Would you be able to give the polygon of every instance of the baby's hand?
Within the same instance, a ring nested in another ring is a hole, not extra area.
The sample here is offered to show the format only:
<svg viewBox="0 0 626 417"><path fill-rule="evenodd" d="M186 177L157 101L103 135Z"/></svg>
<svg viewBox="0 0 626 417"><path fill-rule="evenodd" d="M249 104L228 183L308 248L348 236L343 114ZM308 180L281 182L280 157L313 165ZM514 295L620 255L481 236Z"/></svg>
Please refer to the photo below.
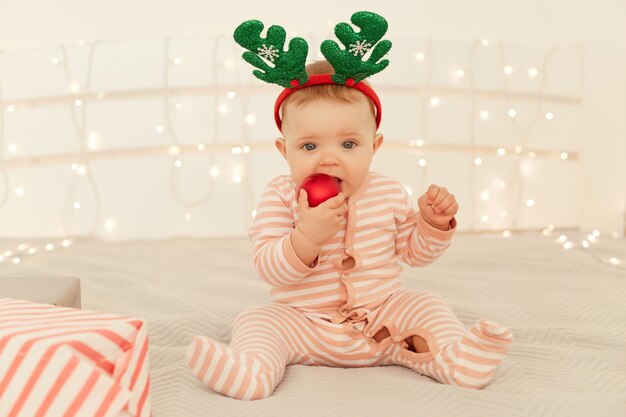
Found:
<svg viewBox="0 0 626 417"><path fill-rule="evenodd" d="M298 198L299 220L297 227L306 239L315 244L321 246L335 235L341 229L341 222L348 209L345 196L343 192L334 197L327 200L315 207L311 208L308 204L308 199L306 191L302 189Z"/></svg>
<svg viewBox="0 0 626 417"><path fill-rule="evenodd" d="M436 228L445 231L450 229L450 222L458 211L459 206L453 194L450 194L446 188L432 184L424 194L419 197L418 204L422 217L427 223Z"/></svg>

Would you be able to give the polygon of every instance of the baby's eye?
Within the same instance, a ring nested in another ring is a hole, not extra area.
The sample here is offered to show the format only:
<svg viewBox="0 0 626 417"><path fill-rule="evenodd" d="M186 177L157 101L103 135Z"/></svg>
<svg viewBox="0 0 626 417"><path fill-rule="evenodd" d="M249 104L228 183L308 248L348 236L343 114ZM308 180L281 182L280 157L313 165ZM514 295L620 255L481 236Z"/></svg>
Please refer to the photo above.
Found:
<svg viewBox="0 0 626 417"><path fill-rule="evenodd" d="M315 149L316 145L312 143L306 143L301 147L308 151L311 151Z"/></svg>
<svg viewBox="0 0 626 417"><path fill-rule="evenodd" d="M351 149L356 146L356 143L353 141L347 141L343 143L343 147L347 149Z"/></svg>

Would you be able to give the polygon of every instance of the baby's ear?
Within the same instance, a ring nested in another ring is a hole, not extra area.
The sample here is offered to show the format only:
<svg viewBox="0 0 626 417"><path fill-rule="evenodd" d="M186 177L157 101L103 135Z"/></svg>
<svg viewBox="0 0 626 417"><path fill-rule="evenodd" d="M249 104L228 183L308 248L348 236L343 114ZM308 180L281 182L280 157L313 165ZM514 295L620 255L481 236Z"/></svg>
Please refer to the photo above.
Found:
<svg viewBox="0 0 626 417"><path fill-rule="evenodd" d="M287 158L286 154L287 152L286 147L286 143L284 138L278 137L280 138L276 138L275 143L275 145L276 147L285 159Z"/></svg>
<svg viewBox="0 0 626 417"><path fill-rule="evenodd" d="M382 133L378 133L374 135L373 142L373 153L374 155L382 144L384 140L384 136Z"/></svg>

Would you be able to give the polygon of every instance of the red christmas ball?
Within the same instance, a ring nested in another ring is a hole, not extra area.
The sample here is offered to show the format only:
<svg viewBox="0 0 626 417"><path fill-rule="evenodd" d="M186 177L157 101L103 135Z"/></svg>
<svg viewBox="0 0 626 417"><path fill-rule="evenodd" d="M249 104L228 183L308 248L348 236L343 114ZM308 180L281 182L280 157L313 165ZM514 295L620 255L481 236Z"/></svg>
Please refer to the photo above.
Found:
<svg viewBox="0 0 626 417"><path fill-rule="evenodd" d="M298 188L297 191L296 197L299 197L301 188L307 192L308 200L309 207L315 207L327 200L337 195L341 192L341 181L335 177L319 173L321 174L314 174L304 179Z"/></svg>

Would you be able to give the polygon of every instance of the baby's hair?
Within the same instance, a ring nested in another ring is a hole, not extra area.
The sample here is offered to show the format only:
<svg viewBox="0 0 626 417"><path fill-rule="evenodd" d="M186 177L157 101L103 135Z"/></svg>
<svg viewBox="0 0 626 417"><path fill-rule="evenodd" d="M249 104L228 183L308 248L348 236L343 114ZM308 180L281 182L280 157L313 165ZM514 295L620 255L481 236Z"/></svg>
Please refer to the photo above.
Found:
<svg viewBox="0 0 626 417"><path fill-rule="evenodd" d="M345 86L333 84L325 84L304 88L298 91L289 96L285 101L281 109L281 119L285 119L285 110L288 104L292 104L299 105L320 99L332 101L338 101L346 103L354 103L363 98L367 99L370 105L374 117L376 113L374 104L361 92L355 89ZM325 60L319 60L305 66L305 70L309 76L319 74L334 74L334 70L331 64ZM365 80L360 81L371 87L371 84Z"/></svg>

